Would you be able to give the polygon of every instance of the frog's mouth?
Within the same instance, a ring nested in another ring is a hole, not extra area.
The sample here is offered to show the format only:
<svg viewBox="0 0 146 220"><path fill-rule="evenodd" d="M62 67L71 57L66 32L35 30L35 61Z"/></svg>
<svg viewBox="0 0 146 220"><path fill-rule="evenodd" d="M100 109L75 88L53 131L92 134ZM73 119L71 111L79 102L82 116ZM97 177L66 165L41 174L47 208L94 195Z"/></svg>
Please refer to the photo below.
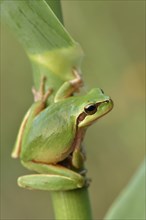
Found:
<svg viewBox="0 0 146 220"><path fill-rule="evenodd" d="M102 117L112 110L113 106L113 102L110 98L109 100L104 100L106 101L99 102L95 104L96 106L96 111L92 114L88 114L88 113L84 111L79 115L77 120L78 124L78 127L85 127L90 125L100 118Z"/></svg>

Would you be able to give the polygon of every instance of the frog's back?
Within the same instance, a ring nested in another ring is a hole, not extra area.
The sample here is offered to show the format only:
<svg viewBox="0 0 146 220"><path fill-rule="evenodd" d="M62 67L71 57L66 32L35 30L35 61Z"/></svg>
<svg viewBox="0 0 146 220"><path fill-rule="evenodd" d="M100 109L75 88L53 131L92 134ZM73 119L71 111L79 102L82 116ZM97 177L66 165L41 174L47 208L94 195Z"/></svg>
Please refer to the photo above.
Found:
<svg viewBox="0 0 146 220"><path fill-rule="evenodd" d="M74 107L71 103L66 101L62 103L63 102L56 103L48 107L37 116L34 119L31 126L27 130L27 135L23 135L27 138L24 138L22 143L21 160L35 160L41 162L52 163L56 163L62 160L68 156L68 154L72 152L72 146L75 138L76 132L76 114L70 110Z"/></svg>

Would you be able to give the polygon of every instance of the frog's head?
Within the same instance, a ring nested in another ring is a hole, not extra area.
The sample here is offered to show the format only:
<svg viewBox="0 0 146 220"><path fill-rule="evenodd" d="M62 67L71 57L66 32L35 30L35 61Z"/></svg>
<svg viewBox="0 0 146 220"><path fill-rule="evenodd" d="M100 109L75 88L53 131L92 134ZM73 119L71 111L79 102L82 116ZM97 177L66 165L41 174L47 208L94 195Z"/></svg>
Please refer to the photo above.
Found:
<svg viewBox="0 0 146 220"><path fill-rule="evenodd" d="M113 102L110 97L105 95L102 89L96 88L97 89L93 89L85 96L84 107L84 111L79 115L78 120L78 127L85 127L92 124L95 121L101 117L109 112L113 107Z"/></svg>

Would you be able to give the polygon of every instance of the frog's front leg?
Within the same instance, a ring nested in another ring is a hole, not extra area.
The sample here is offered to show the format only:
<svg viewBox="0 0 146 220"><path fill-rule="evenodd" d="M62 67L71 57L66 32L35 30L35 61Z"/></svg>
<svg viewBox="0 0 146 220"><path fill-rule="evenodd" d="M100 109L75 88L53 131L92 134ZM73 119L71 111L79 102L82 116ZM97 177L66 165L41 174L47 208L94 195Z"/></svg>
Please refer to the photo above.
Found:
<svg viewBox="0 0 146 220"><path fill-rule="evenodd" d="M73 153L72 156L72 163L73 167L77 168L75 169L81 169L79 170L83 169L84 166L85 156L81 150L80 148L76 148Z"/></svg>
<svg viewBox="0 0 146 220"><path fill-rule="evenodd" d="M21 187L31 189L54 191L61 190L70 190L83 187L85 184L85 177L75 172L64 167L59 165L55 165L45 164L33 161L28 161L30 162L22 162L24 166L28 168L29 169L39 172L41 174L36 174L23 176L18 178L18 185Z"/></svg>
<svg viewBox="0 0 146 220"><path fill-rule="evenodd" d="M82 78L81 77L77 70L74 67L72 71L72 72L74 76L74 79L73 79L69 81L64 82L62 86L60 87L55 96L54 102L57 102L68 97L73 95L75 91L76 92L80 90L79 89L83 84Z"/></svg>

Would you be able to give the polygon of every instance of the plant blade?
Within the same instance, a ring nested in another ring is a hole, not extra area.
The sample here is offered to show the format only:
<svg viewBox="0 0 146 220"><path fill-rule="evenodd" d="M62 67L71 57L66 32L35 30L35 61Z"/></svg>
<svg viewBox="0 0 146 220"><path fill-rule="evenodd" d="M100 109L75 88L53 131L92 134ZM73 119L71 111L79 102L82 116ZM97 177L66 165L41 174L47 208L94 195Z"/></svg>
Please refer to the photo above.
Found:
<svg viewBox="0 0 146 220"><path fill-rule="evenodd" d="M146 216L145 215L145 178L146 172L145 174L146 168L146 161L144 161L140 168L136 173L128 185L123 191L119 197L118 197L109 210L104 219L107 220L122 220L126 219L139 220L144 220Z"/></svg>
<svg viewBox="0 0 146 220"><path fill-rule="evenodd" d="M39 86L40 79L42 75L46 76L47 80L47 88L53 88L53 94L51 97L52 99L59 87L66 81L75 77L72 72L73 68L80 69L80 65L82 60L83 53L78 43L75 42L63 26L59 20L53 12L49 6L50 1L40 0L42 1L22 0L24 1L14 0L9 1L5 0L1 0L1 16L3 20L12 30L16 35L19 40L22 44L32 64L33 72L35 87L38 88ZM57 8L56 4L51 4L51 6Z"/></svg>

